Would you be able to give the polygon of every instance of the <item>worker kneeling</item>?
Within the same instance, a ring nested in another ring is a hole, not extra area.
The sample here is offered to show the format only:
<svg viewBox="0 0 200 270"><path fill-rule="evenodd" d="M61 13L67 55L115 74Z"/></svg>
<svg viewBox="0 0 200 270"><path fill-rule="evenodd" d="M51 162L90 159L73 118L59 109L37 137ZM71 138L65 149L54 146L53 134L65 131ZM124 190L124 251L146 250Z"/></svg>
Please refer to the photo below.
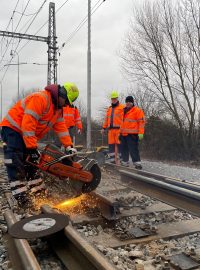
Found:
<svg viewBox="0 0 200 270"><path fill-rule="evenodd" d="M64 122L62 108L76 100L79 94L79 91L75 84L68 82L62 86L58 85L48 85L44 90L33 93L20 100L10 109L0 125L2 127L1 134L3 142L4 160L12 193L15 199L17 199L19 203L23 204L28 201L28 194L34 195L42 192L45 193L45 186L36 166L30 164L37 163L40 157L40 153L37 148L37 142L52 128L58 136L63 146L66 148L72 147L72 142L67 128Z"/></svg>

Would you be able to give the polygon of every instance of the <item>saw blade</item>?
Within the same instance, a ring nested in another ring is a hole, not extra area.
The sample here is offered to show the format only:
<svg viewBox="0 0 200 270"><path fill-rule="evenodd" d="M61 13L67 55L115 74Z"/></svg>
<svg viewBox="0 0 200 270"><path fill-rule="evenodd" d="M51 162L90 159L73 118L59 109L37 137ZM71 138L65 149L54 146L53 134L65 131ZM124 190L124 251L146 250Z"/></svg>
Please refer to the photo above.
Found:
<svg viewBox="0 0 200 270"><path fill-rule="evenodd" d="M50 213L48 214L42 214L29 217L21 220L17 222L13 225L11 227L8 231L11 236L17 238L21 239L25 239L38 238L50 235L62 230L65 227L69 224L69 220L68 216L62 214Z"/></svg>
<svg viewBox="0 0 200 270"><path fill-rule="evenodd" d="M96 189L98 186L101 180L101 171L98 165L96 164L95 164L91 167L90 172L92 173L93 177L92 181L88 183L84 183L82 187L82 193L88 193Z"/></svg>
<svg viewBox="0 0 200 270"><path fill-rule="evenodd" d="M101 180L101 171L98 165L96 164L95 164L91 167L90 172L92 173L93 177L91 182L87 183L85 183L81 181L75 181L70 179L68 180L72 189L73 189L74 193L75 193L74 196L79 196L83 193L88 193L96 189L98 186Z"/></svg>

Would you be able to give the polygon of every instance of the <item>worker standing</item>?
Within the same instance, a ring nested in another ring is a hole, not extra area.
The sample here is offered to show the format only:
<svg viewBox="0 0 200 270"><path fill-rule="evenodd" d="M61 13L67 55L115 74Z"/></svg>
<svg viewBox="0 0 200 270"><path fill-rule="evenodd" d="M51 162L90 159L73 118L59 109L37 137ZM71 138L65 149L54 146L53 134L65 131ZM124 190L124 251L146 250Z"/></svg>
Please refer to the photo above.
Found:
<svg viewBox="0 0 200 270"><path fill-rule="evenodd" d="M63 116L62 108L68 104L70 104L77 99L79 92L75 84L68 82L62 86L58 85L48 85L44 90L33 93L20 100L10 109L0 125L2 127L1 134L4 147L4 160L7 171L11 189L13 195L21 205L29 200L28 195L38 193L46 189L36 167L27 164L26 159L28 156L29 161L33 163L37 163L40 157L37 143L51 128L55 131L64 147L67 148L71 148L71 152L76 152L76 149L72 148L72 142L67 129L62 114Z"/></svg>
<svg viewBox="0 0 200 270"><path fill-rule="evenodd" d="M132 159L133 164L134 164L136 169L142 169L142 168L139 151L139 140L143 139L145 121L144 116L144 112L138 107L134 105L134 100L132 96L127 96L125 100L126 104L126 106L124 109L123 123L122 123L120 131L120 138L122 153L122 160L121 164L128 167L129 165L129 152Z"/></svg>
<svg viewBox="0 0 200 270"><path fill-rule="evenodd" d="M120 153L120 140L119 142L120 127L122 123L123 117L123 105L118 102L119 95L117 91L112 91L111 94L111 105L107 110L106 115L103 126L103 128L101 131L103 135L105 131L105 129L108 129L108 134L109 154L109 158L108 160L109 162L118 164L119 163Z"/></svg>
<svg viewBox="0 0 200 270"><path fill-rule="evenodd" d="M71 137L72 141L74 141L73 138L75 134L75 128L77 128L77 133L80 134L82 133L82 129L83 129L82 123L79 111L77 107L72 104L73 105L67 105L67 106L63 108L63 116L67 127L69 131L69 133Z"/></svg>

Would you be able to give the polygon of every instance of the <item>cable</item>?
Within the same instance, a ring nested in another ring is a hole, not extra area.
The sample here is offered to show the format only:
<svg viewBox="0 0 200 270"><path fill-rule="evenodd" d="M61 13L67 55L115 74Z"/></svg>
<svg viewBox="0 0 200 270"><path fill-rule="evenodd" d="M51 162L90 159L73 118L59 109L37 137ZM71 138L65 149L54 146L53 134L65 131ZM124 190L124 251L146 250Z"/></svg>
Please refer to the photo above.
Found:
<svg viewBox="0 0 200 270"><path fill-rule="evenodd" d="M47 0L44 0L43 4L41 5L37 12L32 21L29 25L24 33L25 34L28 30L36 18L39 13L42 9ZM17 49L21 40L19 40L18 44L15 49L14 51L18 53L20 52L17 52ZM9 62L8 63L8 67L10 63L11 63L14 56L13 56ZM5 75L4 73L3 77L4 79ZM6 69L5 73L7 72L7 71ZM2 70L1 68L0 72Z"/></svg>
<svg viewBox="0 0 200 270"><path fill-rule="evenodd" d="M20 0L17 0L17 2L13 11L10 19L8 24L6 28L6 32L7 30L8 29L11 22L12 21L13 23L13 20L14 14L18 5L19 1ZM4 35L2 38L1 36L1 40L0 42L1 44L5 38ZM1 45L1 55L2 53L2 44Z"/></svg>
<svg viewBox="0 0 200 270"><path fill-rule="evenodd" d="M47 20L35 33L34 35L37 35L43 27L47 24L49 20ZM66 0L56 11L55 13L56 13L70 0ZM18 52L20 52L30 41L31 40L28 41L20 48Z"/></svg>
<svg viewBox="0 0 200 270"><path fill-rule="evenodd" d="M66 0L56 11L56 13L66 4L69 0Z"/></svg>
<svg viewBox="0 0 200 270"><path fill-rule="evenodd" d="M30 24L29 25L25 32L26 33L32 24L39 13L43 7L47 0L44 0L43 4L41 5L37 12L37 13ZM2 78L1 81L2 82L5 77L6 74L8 69L7 67L4 73ZM8 67L9 67L9 64L12 62L14 55L13 55L10 60L7 64L8 64ZM18 44L15 49L15 52L20 53L16 51L18 50L17 49L21 40L19 40ZM0 70L1 72L4 67ZM25 9L26 9L25 7L24 11L25 13ZM30 1L31 0L29 0L28 4ZM3 59L2 57L2 59L1 62ZM4 54L5 56L5 53Z"/></svg>
<svg viewBox="0 0 200 270"><path fill-rule="evenodd" d="M67 41L62 44L62 48L59 51L67 44L82 27L87 21L87 15L81 22L78 26L70 35L67 40ZM104 0L97 6L97 4L102 0L100 0L93 6L93 10L91 14L91 15L95 13L97 9L101 6L104 1L105 3L105 0ZM57 13L69 0L66 0L58 9L56 12ZM35 35L45 26L48 21L46 21L39 29L34 35ZM29 40L26 44L19 49L18 53L31 41ZM7 72L8 68L7 67L6 71L5 71L1 81L2 82ZM26 31L27 31L32 23L31 23L27 29ZM13 58L13 55L10 61L11 62ZM18 48L19 44L18 44L17 48L15 50ZM97 7L95 8L96 5ZM45 1L46 3L46 0Z"/></svg>
<svg viewBox="0 0 200 270"><path fill-rule="evenodd" d="M14 32L16 32L17 29L20 23L23 16L23 14L26 10L29 4L29 2L32 0L28 0L28 1L22 14L20 18L16 27L15 28ZM9 44L8 44L6 49L0 61L0 65L6 53L11 42L13 38L14 37L12 37L9 42Z"/></svg>
<svg viewBox="0 0 200 270"><path fill-rule="evenodd" d="M26 33L36 18L39 13L40 12L47 1L48 0L44 0L43 4L41 5L39 9L36 13L32 21L25 31L24 34Z"/></svg>
<svg viewBox="0 0 200 270"><path fill-rule="evenodd" d="M36 14L37 12L30 14L24 14L24 16L32 16ZM16 11L15 12L15 13L22 14L22 12Z"/></svg>
<svg viewBox="0 0 200 270"><path fill-rule="evenodd" d="M58 51L59 52L63 49L66 44L69 43L69 42L75 35L84 25L88 20L88 18L86 15L84 18L76 28L69 36L67 40L63 43ZM92 11L91 15L95 13L98 8L103 4L104 1L105 3L105 0L100 0L92 7ZM95 8L95 7L100 1L102 1L99 5Z"/></svg>
<svg viewBox="0 0 200 270"><path fill-rule="evenodd" d="M75 29L69 36L66 42L63 43L61 47L58 51L61 51L71 37L72 36L76 34L79 30L85 23L86 21L87 23L87 14ZM94 5L95 6L91 8L93 9L98 3L102 0L100 0Z"/></svg>

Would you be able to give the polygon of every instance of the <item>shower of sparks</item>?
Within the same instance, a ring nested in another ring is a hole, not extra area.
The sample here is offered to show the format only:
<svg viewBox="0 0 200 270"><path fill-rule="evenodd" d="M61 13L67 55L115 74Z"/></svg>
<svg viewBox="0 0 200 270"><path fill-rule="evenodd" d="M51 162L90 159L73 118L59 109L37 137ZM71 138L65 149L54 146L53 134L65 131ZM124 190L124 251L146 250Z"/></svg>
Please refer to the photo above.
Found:
<svg viewBox="0 0 200 270"><path fill-rule="evenodd" d="M33 203L35 210L39 210L42 205L46 204L55 209L57 209L64 213L74 216L76 215L83 214L89 211L94 210L97 208L98 202L97 198L89 194L83 194L78 197L72 198L68 198L66 199L61 202L57 198L53 197L49 198L34 198Z"/></svg>
<svg viewBox="0 0 200 270"><path fill-rule="evenodd" d="M82 214L86 212L90 209L93 209L97 207L97 203L98 203L96 198L90 195L86 194L82 194L81 196L71 199L66 200L60 203L55 206L54 207L62 211L71 215Z"/></svg>

